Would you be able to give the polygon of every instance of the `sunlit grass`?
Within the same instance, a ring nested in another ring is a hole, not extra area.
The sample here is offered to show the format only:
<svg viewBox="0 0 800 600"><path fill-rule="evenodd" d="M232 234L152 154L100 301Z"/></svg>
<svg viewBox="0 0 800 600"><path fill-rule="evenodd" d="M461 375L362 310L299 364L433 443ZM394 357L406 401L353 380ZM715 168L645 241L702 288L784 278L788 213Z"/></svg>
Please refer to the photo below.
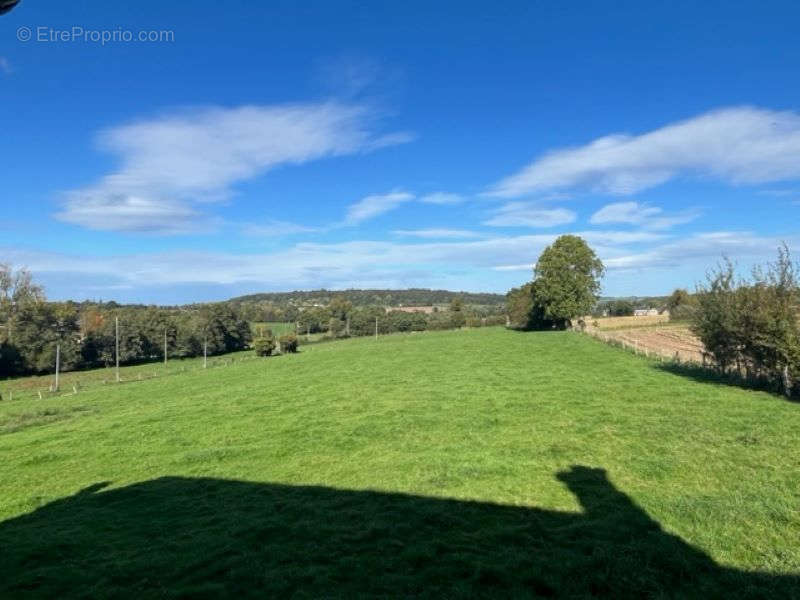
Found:
<svg viewBox="0 0 800 600"><path fill-rule="evenodd" d="M172 377L92 389L70 397L0 403L0 540L4 535L3 522L44 507L103 481L113 490L164 477L195 478L399 493L419 498L446 498L542 509L544 522L555 523L552 511L580 514L581 503L556 475L576 465L605 469L611 484L665 530L721 566L778 573L800 573L800 452L800 406L767 394L696 381L660 370L656 364L574 333L519 333L496 328L353 339L306 347L300 354L240 362L223 368L186 372ZM23 555L0 552L0 595L11 592L22 571L58 580L60 553L45 553L22 566ZM315 591L336 590L336 569L353 566L334 557L317 579L298 575L287 563L283 593L304 580ZM233 519L245 529L259 507L228 502L219 518ZM38 548L48 520L42 518L26 530L22 524L6 530ZM378 514L351 521L368 529L352 532L353 540L381 539ZM95 539L72 529L78 508L51 517L79 540ZM516 567L494 564L492 574L516 590ZM114 564L144 577L146 569L133 557L119 555ZM171 483L157 487L193 498L204 488ZM159 532L168 532L172 518L189 527L186 516L163 516ZM515 538L510 521L507 543L523 551L528 537ZM106 560L101 545L71 551ZM427 518L412 505L404 509L424 530ZM572 577L555 569L545 580L556 586ZM337 520L340 499L332 500L323 519ZM436 561L435 552L420 540L421 561ZM245 556L225 569L259 568ZM227 578L206 564L208 584ZM328 502L312 492L296 502ZM642 576L657 588L666 585L664 578ZM650 568L632 552L632 568ZM105 582L97 593L124 589ZM480 518L494 523L495 513L488 509ZM195 536L214 526L198 522ZM247 489L242 497L260 497L261 491ZM272 515L270 528L286 522ZM562 550L556 561L571 560ZM56 581L51 593L65 591ZM369 535L369 518L378 529ZM347 548L346 534L336 547ZM607 523L603 532L617 531Z"/></svg>

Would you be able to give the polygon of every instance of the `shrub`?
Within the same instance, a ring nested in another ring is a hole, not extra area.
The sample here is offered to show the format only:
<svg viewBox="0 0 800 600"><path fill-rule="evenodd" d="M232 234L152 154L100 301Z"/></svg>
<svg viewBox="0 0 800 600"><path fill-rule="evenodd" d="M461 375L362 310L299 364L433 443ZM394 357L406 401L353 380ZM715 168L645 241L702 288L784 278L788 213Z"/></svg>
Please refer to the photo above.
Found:
<svg viewBox="0 0 800 600"><path fill-rule="evenodd" d="M710 274L708 284L700 288L697 295L698 305L693 315L692 330L700 339L721 372L737 374L747 379L765 381L773 388L781 390L788 396L800 392L800 323L800 285L796 268L790 259L788 251L785 247L780 249L777 262L768 265L765 269L755 268L750 281L737 281L732 264L727 262L715 272Z"/></svg>
<svg viewBox="0 0 800 600"><path fill-rule="evenodd" d="M296 353L298 350L298 339L295 333L289 332L281 335L278 341L282 353Z"/></svg>
<svg viewBox="0 0 800 600"><path fill-rule="evenodd" d="M264 336L253 339L253 349L256 355L262 357L271 356L276 347L276 342L274 337L270 336Z"/></svg>

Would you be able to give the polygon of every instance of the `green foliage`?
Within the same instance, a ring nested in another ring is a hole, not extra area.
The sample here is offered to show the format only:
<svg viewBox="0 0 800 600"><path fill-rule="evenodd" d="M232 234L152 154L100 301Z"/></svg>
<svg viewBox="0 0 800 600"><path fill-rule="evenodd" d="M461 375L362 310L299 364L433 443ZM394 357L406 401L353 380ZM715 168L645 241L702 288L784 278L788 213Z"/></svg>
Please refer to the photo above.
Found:
<svg viewBox="0 0 800 600"><path fill-rule="evenodd" d="M454 297L449 304L450 320L452 328L458 328L463 327L466 323L467 316L465 314L463 300L459 297Z"/></svg>
<svg viewBox="0 0 800 600"><path fill-rule="evenodd" d="M387 328L389 332L400 332L423 331L427 328L427 319L425 313L398 311L391 311L384 316L387 323Z"/></svg>
<svg viewBox="0 0 800 600"><path fill-rule="evenodd" d="M275 338L270 333L264 336L255 338L252 343L253 350L256 356L264 357L271 356L277 346Z"/></svg>
<svg viewBox="0 0 800 600"><path fill-rule="evenodd" d="M119 357L121 364L161 360L164 356L164 337L166 332L168 357L187 357L203 355L203 342L207 341L209 355L246 349L252 336L249 324L229 303L202 305L181 309L162 308L150 306L63 302L46 302L41 288L34 283L26 271L15 272L5 265L0 265L0 317L4 322L0 334L0 377L28 373L52 373L55 367L56 346L60 345L61 371L111 365L116 359L115 336L115 319L119 319Z"/></svg>
<svg viewBox="0 0 800 600"><path fill-rule="evenodd" d="M13 345L26 371L34 372L53 371L55 366L56 345L61 344L61 364L63 370L70 370L80 363L80 343L78 315L73 305L65 303L49 303L41 301L22 303L17 306L9 322L10 340L9 345Z"/></svg>
<svg viewBox="0 0 800 600"><path fill-rule="evenodd" d="M667 300L666 304L666 308L669 312L670 320L680 321L681 320L688 320L692 319L697 308L698 303L696 297L690 294L687 290L679 288L673 291Z"/></svg>
<svg viewBox="0 0 800 600"><path fill-rule="evenodd" d="M693 312L692 330L700 338L719 370L725 373L733 372L749 379L764 380L787 395L800 394L800 287L796 269L787 250L784 246L779 251L778 260L764 268L754 268L750 281L737 280L733 266L728 260L709 275L707 284L697 291L697 308Z"/></svg>
<svg viewBox="0 0 800 600"><path fill-rule="evenodd" d="M570 326L573 319L589 314L596 303L604 268L600 260L582 238L572 235L563 235L543 251L534 269L534 281L512 290L507 294L507 308L511 324L515 327L525 329L564 329Z"/></svg>
<svg viewBox="0 0 800 600"><path fill-rule="evenodd" d="M633 303L628 300L621 299L619 300L614 300L599 304L601 315L604 311L609 316L617 317L632 316L634 313L635 308Z"/></svg>
<svg viewBox="0 0 800 600"><path fill-rule="evenodd" d="M24 362L16 346L6 341L0 342L0 376L7 376L24 372Z"/></svg>
<svg viewBox="0 0 800 600"><path fill-rule="evenodd" d="M507 312L511 326L520 329L532 329L531 316L533 308L533 302L532 283L528 283L520 287L511 289L507 294L506 299Z"/></svg>
<svg viewBox="0 0 800 600"><path fill-rule="evenodd" d="M291 332L282 334L278 339L280 350L283 353L296 353L298 350L298 340L297 335Z"/></svg>
<svg viewBox="0 0 800 600"><path fill-rule="evenodd" d="M332 318L342 321L346 321L347 318L353 310L353 304L342 295L336 295L327 307Z"/></svg>
<svg viewBox="0 0 800 600"><path fill-rule="evenodd" d="M588 314L596 303L604 270L603 264L582 238L572 235L562 235L542 252L534 268L533 303L540 308L540 314L542 322L553 322L560 330L568 327L574 318Z"/></svg>
<svg viewBox="0 0 800 600"><path fill-rule="evenodd" d="M377 317L379 325L379 333L386 333L387 321L385 318L385 310L379 307L367 307L369 308L356 309L352 314L350 320L350 332L352 336L365 336L374 335L375 331L375 322Z"/></svg>
<svg viewBox="0 0 800 600"><path fill-rule="evenodd" d="M322 290L263 293L233 298L230 302L237 305L252 305L248 310L277 311L287 311L294 307L308 307L316 305L327 306L337 299L351 303L353 307L392 306L427 306L448 304L453 298L458 297L466 304L500 307L503 303L504 298L501 294L483 293L457 292L445 290L435 290L416 288L402 290L385 290L375 289L334 291ZM282 319L273 312L270 318L254 318L250 320L259 321L283 320L292 321L296 319L287 316Z"/></svg>

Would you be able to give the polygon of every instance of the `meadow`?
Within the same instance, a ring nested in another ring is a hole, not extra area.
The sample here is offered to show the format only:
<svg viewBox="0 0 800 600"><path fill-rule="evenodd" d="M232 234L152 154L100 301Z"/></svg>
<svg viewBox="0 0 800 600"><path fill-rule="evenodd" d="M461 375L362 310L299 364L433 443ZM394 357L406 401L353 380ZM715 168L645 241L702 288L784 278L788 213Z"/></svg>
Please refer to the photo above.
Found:
<svg viewBox="0 0 800 600"><path fill-rule="evenodd" d="M252 323L251 327L254 335L260 336L264 334L268 331L272 331L273 335L279 336L285 333L295 332L296 328L295 323L281 322L264 322L258 321Z"/></svg>
<svg viewBox="0 0 800 600"><path fill-rule="evenodd" d="M688 377L663 365L573 332L521 333L499 327L351 339L304 347L299 354L235 362L226 367L88 389L74 396L0 401L0 597L257 597L294 594L302 597L407 596L797 597L800 593L800 475L800 405L769 394Z"/></svg>
<svg viewBox="0 0 800 600"><path fill-rule="evenodd" d="M288 333L296 333L296 327L294 323L280 322L253 322L251 326L254 336L262 336L268 331L272 332L274 336L279 336ZM305 344L317 342L324 338L325 334L321 332L311 333L309 334L302 330L298 333L298 340L300 344Z"/></svg>

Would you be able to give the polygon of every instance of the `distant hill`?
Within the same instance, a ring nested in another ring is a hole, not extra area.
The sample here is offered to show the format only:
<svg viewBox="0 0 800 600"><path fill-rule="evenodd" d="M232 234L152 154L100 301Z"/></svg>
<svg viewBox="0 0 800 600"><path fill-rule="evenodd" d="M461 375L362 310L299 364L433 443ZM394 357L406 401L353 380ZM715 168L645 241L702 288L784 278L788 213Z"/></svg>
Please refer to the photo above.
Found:
<svg viewBox="0 0 800 600"><path fill-rule="evenodd" d="M343 297L356 306L425 306L446 304L458 296L465 304L480 305L502 305L505 301L505 294L461 292L414 288L403 290L374 289L360 290L354 289L338 291L324 290L260 293L231 298L230 302L235 303L269 302L279 306L298 306L316 304L326 305L335 297Z"/></svg>

